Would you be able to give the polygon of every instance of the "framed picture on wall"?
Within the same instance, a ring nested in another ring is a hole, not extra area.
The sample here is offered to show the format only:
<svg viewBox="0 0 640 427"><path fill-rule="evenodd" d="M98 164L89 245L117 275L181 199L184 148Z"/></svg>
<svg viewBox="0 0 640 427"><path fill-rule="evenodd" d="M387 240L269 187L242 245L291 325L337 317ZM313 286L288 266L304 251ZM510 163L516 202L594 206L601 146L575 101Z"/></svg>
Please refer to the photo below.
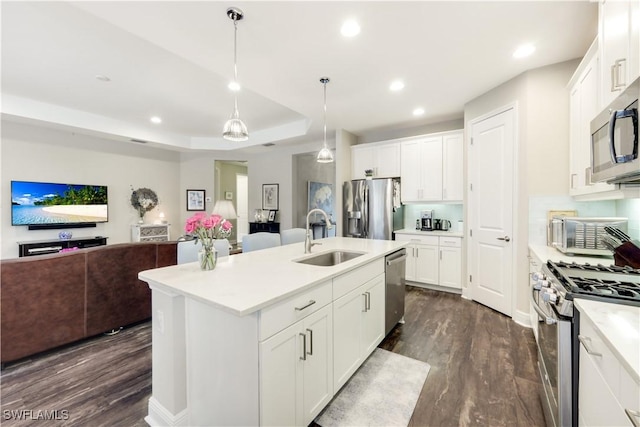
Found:
<svg viewBox="0 0 640 427"><path fill-rule="evenodd" d="M233 198L233 193L230 191L225 191L224 196L225 194L225 200L232 200Z"/></svg>
<svg viewBox="0 0 640 427"><path fill-rule="evenodd" d="M262 208L265 210L278 210L279 208L278 204L279 192L279 184L263 184L262 189Z"/></svg>
<svg viewBox="0 0 640 427"><path fill-rule="evenodd" d="M205 211L205 190L198 190L188 189L186 194L187 206L187 211Z"/></svg>
<svg viewBox="0 0 640 427"><path fill-rule="evenodd" d="M274 222L276 217L277 210L270 210L268 216L268 222Z"/></svg>

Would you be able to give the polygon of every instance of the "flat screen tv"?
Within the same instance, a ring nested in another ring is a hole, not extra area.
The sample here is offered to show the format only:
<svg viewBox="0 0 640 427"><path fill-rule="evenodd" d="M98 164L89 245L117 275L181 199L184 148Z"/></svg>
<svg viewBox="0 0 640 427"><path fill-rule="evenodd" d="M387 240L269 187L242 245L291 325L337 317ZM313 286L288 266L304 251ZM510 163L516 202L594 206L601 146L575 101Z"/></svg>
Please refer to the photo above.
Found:
<svg viewBox="0 0 640 427"><path fill-rule="evenodd" d="M12 225L17 226L25 225L32 229L61 228L92 227L99 223L108 222L108 209L107 186L52 183L19 181L11 181L11 213Z"/></svg>

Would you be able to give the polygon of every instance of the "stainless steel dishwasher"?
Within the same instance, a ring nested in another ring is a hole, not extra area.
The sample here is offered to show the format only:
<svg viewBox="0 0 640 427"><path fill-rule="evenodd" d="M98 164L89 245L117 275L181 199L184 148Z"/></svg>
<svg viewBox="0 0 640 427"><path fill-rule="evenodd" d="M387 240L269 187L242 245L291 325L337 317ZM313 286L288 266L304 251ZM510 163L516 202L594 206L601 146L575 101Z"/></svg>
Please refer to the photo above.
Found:
<svg viewBox="0 0 640 427"><path fill-rule="evenodd" d="M385 336L392 330L397 323L404 323L405 295L405 281L406 249L403 248L385 257L385 273L386 295L385 332Z"/></svg>

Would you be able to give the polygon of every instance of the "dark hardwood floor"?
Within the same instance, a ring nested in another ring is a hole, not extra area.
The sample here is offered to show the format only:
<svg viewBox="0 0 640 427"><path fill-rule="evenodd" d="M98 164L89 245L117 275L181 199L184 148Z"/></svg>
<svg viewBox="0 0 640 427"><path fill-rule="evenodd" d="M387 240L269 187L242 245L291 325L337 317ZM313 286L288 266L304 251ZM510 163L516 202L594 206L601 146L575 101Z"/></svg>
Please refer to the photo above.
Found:
<svg viewBox="0 0 640 427"><path fill-rule="evenodd" d="M488 308L455 295L408 286L406 302L406 324L396 327L379 347L429 363L431 368L411 420L411 426L543 426L544 422L537 391L539 380L534 369L536 360L535 343L531 330L518 325L510 319ZM146 426L147 401L151 394L151 324L147 322L124 330L117 335L98 337L9 365L3 370L0 377L1 404L0 425L5 426ZM18 421L10 411L24 411L22 415L35 418L43 411L58 411L59 421L44 421L35 419Z"/></svg>
<svg viewBox="0 0 640 427"><path fill-rule="evenodd" d="M410 422L410 426L545 426L544 417L538 394L540 383L536 370L537 354L535 340L532 331L513 322L510 318L475 302L463 299L458 295L412 287L407 287L405 324L397 326L381 344L381 348L429 363L431 368Z"/></svg>

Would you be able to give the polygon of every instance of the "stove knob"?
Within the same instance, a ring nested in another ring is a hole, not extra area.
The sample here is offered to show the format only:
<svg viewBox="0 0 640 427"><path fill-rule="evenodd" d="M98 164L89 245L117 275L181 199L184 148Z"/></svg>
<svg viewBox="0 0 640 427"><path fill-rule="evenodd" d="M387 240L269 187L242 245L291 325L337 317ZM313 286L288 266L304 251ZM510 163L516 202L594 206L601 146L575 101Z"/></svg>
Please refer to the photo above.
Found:
<svg viewBox="0 0 640 427"><path fill-rule="evenodd" d="M549 281L545 280L539 280L536 284L536 289L547 288L551 287L550 286Z"/></svg>
<svg viewBox="0 0 640 427"><path fill-rule="evenodd" d="M540 272L535 272L531 274L531 276L532 280L536 281L543 280L545 279L544 274Z"/></svg>
<svg viewBox="0 0 640 427"><path fill-rule="evenodd" d="M554 291L553 289L546 288L543 293L542 291L541 293L543 301L551 303L555 303L557 300L557 296Z"/></svg>

